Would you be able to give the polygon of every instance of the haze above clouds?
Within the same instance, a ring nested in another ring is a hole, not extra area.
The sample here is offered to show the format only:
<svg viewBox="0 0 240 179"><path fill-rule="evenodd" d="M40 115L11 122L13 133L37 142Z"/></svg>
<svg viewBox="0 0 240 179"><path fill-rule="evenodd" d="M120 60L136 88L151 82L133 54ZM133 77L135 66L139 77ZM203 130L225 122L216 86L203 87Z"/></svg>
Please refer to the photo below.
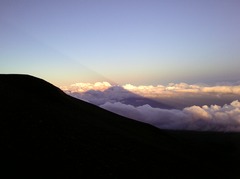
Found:
<svg viewBox="0 0 240 179"><path fill-rule="evenodd" d="M66 93L72 96L86 101L118 114L156 126L163 129L174 129L214 131L240 131L240 101L240 87L239 83L231 84L223 84L214 86L200 85L191 85L184 83L175 84L171 83L166 86L161 85L153 86L136 86L129 84L121 86L117 85L112 85L107 82L98 82L94 84L88 83L77 83L69 86L61 87Z"/></svg>

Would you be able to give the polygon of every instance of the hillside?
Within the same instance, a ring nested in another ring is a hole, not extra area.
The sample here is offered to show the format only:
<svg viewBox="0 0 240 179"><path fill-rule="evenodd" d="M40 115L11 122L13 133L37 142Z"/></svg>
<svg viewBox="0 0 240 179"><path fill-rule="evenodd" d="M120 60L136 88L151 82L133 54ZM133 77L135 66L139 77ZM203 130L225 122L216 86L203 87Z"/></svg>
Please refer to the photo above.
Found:
<svg viewBox="0 0 240 179"><path fill-rule="evenodd" d="M42 177L49 177L74 178L85 177L124 178L128 177L141 178L177 178L181 177L190 178L215 177L232 178L239 178L238 168L237 163L240 162L240 133L232 133L170 131L160 130L150 125L128 119L104 110L96 106L74 98L67 95L56 87L41 79L26 75L0 75L0 99L1 103L0 112L0 154L1 172L2 178L21 177L29 177L33 178Z"/></svg>

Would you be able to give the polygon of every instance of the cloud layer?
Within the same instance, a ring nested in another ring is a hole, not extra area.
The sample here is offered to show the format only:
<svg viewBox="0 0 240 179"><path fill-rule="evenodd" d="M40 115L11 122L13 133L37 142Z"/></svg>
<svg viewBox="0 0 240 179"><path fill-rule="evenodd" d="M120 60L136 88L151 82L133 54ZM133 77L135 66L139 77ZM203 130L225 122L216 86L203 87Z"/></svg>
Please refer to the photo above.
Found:
<svg viewBox="0 0 240 179"><path fill-rule="evenodd" d="M161 85L153 86L152 85L146 86L140 85L142 86L136 86L129 84L128 84L121 86L125 89L140 95L150 97L157 97L160 95L158 94L165 95L173 95L179 93L210 93L231 94L235 94L240 95L240 85L239 83L235 83L234 85L229 84L213 86L208 86L203 84L201 85L190 85L186 83L178 83L180 84L170 83L165 86ZM68 90L72 92L85 92L90 90L103 91L109 88L118 85L111 85L110 83L106 82L97 82L93 84L91 83L76 83L71 85L67 87L68 86L61 87L61 89L66 90Z"/></svg>
<svg viewBox="0 0 240 179"><path fill-rule="evenodd" d="M166 86L161 85L153 86L136 86L129 84L121 86L111 84L107 82L99 82L94 84L86 83L77 83L70 86L70 87L61 88L67 93L75 97L89 102L113 112L136 120L151 124L160 128L165 129L201 130L220 131L240 131L240 102L238 101L240 96L240 85L238 84L233 85L227 84L214 86L200 85L191 85L184 83L177 84L171 83ZM154 103L150 100L147 101L148 97L162 103L156 103L157 105L153 106ZM174 109L167 108L164 104L174 106ZM141 103L135 102L141 100Z"/></svg>
<svg viewBox="0 0 240 179"><path fill-rule="evenodd" d="M234 86L229 84L230 85L219 85L215 86L199 85L190 85L185 83L173 84L175 83L171 83L166 86L161 85L153 86L135 86L128 84L123 86L123 88L132 92L148 98L161 99L171 102L172 98L174 101L179 100L186 99L190 99L194 101L194 103L197 102L196 99L202 100L205 99L204 102L210 105L213 101L214 99L227 100L224 102L229 102L234 100L239 97L240 93L240 86L239 84ZM189 102L185 105L195 105L189 101ZM207 99L210 99L210 103L209 103Z"/></svg>
<svg viewBox="0 0 240 179"><path fill-rule="evenodd" d="M199 106L193 106L182 109L184 110L154 108L148 105L145 105L137 107L130 105L123 104L119 102L113 103L108 102L100 106L103 108L123 116L147 123L151 124L162 129L176 129L187 130L210 131L240 131L240 101L234 101L229 105L224 105L223 107L216 105L207 106L207 105L201 107Z"/></svg>

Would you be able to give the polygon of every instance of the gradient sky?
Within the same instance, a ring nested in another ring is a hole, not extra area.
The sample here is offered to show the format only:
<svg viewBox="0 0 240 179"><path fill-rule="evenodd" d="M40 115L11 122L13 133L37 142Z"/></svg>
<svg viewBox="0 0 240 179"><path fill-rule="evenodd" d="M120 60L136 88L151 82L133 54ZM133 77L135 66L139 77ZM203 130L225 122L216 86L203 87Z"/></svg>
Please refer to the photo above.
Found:
<svg viewBox="0 0 240 179"><path fill-rule="evenodd" d="M172 82L203 83L212 83L224 81L240 81L240 0L234 0L114 0L0 0L0 73L28 73L45 79L57 85L69 84L77 82L113 81L120 84L130 83L135 84L164 84Z"/></svg>

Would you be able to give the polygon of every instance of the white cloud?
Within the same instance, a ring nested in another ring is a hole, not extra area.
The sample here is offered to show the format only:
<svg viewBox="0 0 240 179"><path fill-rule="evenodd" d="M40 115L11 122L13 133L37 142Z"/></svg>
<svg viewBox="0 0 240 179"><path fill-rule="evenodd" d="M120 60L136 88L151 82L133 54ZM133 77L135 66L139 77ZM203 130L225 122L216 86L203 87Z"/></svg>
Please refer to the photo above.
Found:
<svg viewBox="0 0 240 179"><path fill-rule="evenodd" d="M170 85L165 86L159 85L155 86L149 85L151 86L134 86L130 84L125 85L122 87L137 94L140 94L147 97L157 97L160 95L168 96L171 97L184 94L185 93L199 93L197 94L210 93L229 94L233 94L240 95L240 85L236 86L230 86L232 85L224 86L211 86L191 85L184 83L175 84L173 83L168 84Z"/></svg>
<svg viewBox="0 0 240 179"><path fill-rule="evenodd" d="M160 95L167 95L165 96L171 95L173 96L178 95L182 93L210 93L231 94L235 94L240 95L240 86L237 82L237 85L220 85L216 86L198 85L191 85L184 83L175 84L173 83L169 83L169 84L165 86L161 85L153 86L152 85L146 86L140 85L142 86L136 86L129 84L128 84L121 86L125 89L140 95L150 97L157 97ZM68 86L59 87L62 89L66 91L77 92L85 92L90 90L101 91L107 90L109 88L118 85L111 85L110 83L106 82L98 82L94 83L76 83L71 85L67 87Z"/></svg>
<svg viewBox="0 0 240 179"><path fill-rule="evenodd" d="M196 130L224 131L240 131L240 101L234 101L229 105L224 105L223 107L215 105L207 106L206 105L202 107L198 106L193 106L185 108L182 110L153 108L149 105L145 105L137 107L130 105L123 104L119 102L113 103L108 102L100 106L103 108L118 114L140 121L151 124L157 127L164 129L173 129Z"/></svg>

